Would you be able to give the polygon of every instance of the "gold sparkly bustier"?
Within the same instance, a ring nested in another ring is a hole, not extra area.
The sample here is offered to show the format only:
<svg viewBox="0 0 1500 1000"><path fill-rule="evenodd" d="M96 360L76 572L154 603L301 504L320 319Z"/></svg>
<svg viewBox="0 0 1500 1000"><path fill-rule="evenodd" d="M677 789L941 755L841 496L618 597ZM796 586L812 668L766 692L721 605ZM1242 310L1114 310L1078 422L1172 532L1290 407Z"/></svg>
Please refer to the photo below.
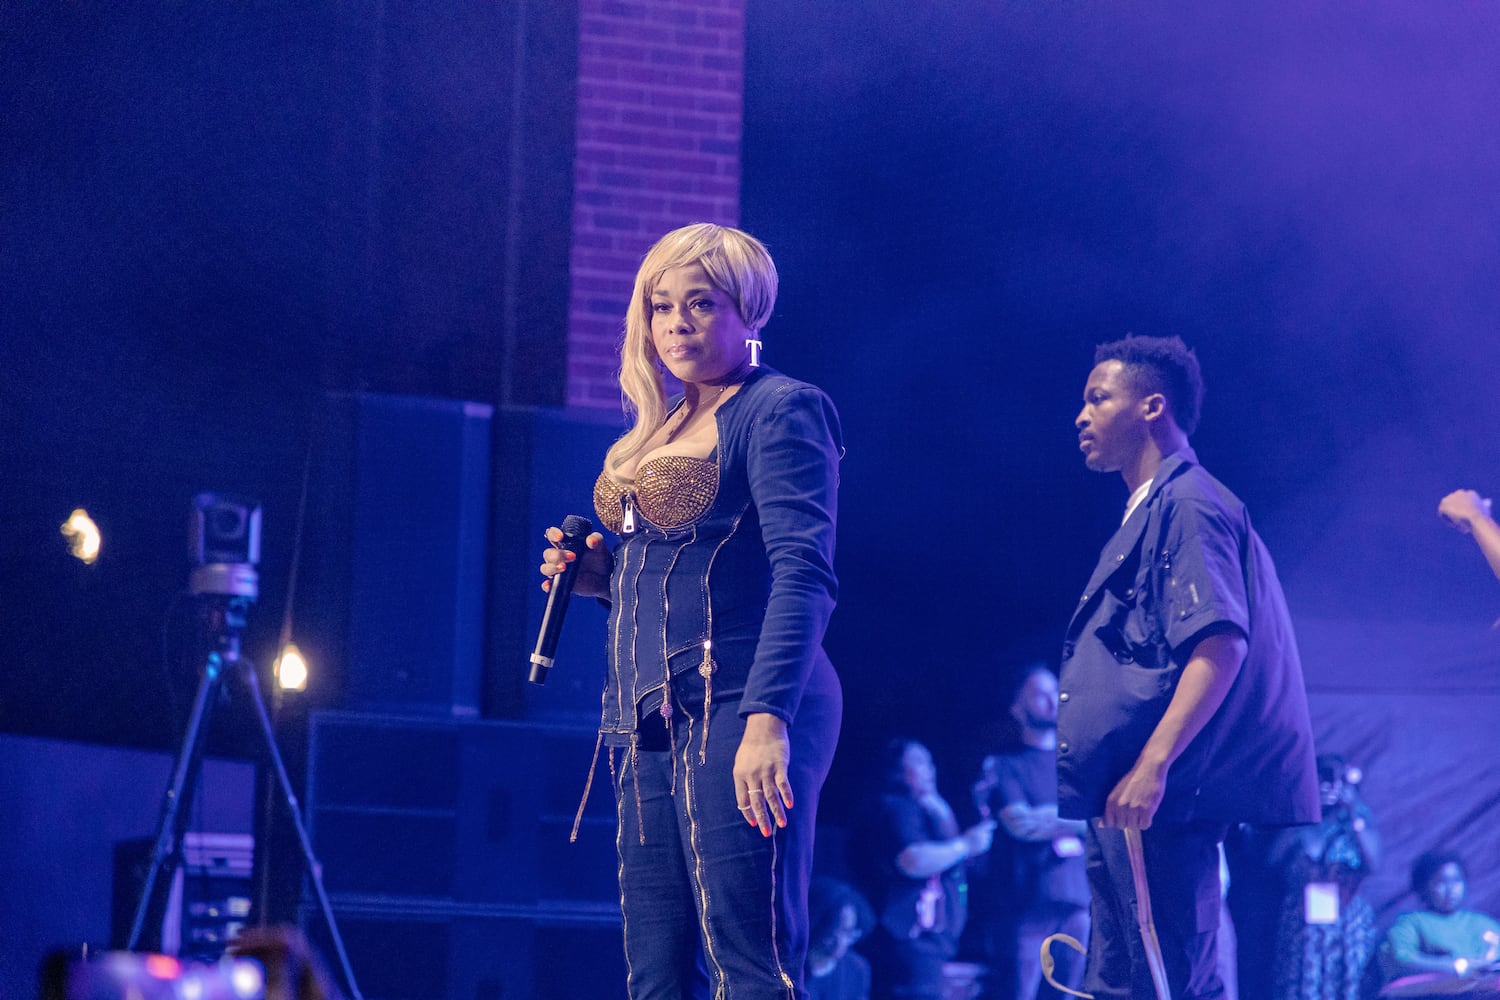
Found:
<svg viewBox="0 0 1500 1000"><path fill-rule="evenodd" d="M603 471L595 482L594 495L596 513L607 528L617 534L632 533L638 526L630 523L635 512L657 527L671 529L686 526L701 517L712 504L717 492L719 473L717 461L686 456L669 455L652 459L639 465L634 484L620 484Z"/></svg>

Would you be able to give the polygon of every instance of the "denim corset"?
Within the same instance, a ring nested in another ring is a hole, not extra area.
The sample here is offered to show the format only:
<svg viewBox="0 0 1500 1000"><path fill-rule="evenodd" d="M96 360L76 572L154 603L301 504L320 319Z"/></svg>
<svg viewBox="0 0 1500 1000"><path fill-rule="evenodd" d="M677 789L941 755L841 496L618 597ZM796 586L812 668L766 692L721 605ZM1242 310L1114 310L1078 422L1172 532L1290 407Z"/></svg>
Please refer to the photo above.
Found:
<svg viewBox="0 0 1500 1000"><path fill-rule="evenodd" d="M672 526L657 525L624 493L625 512L600 510L601 520L625 524L610 583L611 608L606 633L608 670L603 698L602 734L634 733L639 709L698 713L698 706L662 698L669 681L693 670L693 698L704 688L704 711L710 698L733 700L745 695L753 664L762 664L755 687L767 689L765 709L791 717L797 697L781 705L783 689L800 688L820 647L822 630L833 603L833 524L839 444L836 416L821 391L763 368L718 410L717 491L693 520ZM780 613L772 597L773 559L776 578L796 594L796 613ZM752 479L790 502L754 503Z"/></svg>

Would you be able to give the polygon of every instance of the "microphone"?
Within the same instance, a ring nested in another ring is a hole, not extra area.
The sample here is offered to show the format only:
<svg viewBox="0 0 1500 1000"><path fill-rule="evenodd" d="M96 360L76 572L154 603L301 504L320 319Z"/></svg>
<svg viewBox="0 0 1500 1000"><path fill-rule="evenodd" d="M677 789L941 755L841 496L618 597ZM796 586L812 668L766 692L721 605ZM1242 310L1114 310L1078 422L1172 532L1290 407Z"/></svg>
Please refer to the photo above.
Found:
<svg viewBox="0 0 1500 1000"><path fill-rule="evenodd" d="M529 682L536 684L544 684L554 661L557 643L577 573L576 562L564 564L564 571L551 578L551 584L535 650L530 657ZM594 527L590 519L577 515L567 515L560 526L564 537L555 547L581 556L587 549L585 539Z"/></svg>

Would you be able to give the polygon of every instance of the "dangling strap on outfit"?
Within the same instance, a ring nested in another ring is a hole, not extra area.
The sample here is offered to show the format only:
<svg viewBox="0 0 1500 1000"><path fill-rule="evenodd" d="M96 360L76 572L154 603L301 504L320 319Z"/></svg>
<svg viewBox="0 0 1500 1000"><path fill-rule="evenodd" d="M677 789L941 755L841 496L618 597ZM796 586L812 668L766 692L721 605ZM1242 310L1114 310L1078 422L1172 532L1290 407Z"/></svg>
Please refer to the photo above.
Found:
<svg viewBox="0 0 1500 1000"><path fill-rule="evenodd" d="M711 639L705 639L703 646L703 659L697 669L705 684L705 688L703 708L703 725L699 757L700 765L706 764L706 749L709 732L710 713L712 701L712 677L718 666L711 655Z"/></svg>
<svg viewBox="0 0 1500 1000"><path fill-rule="evenodd" d="M581 822L589 797L603 739L603 731L601 730L596 739L596 743L587 776L585 786L569 839L571 843L576 842ZM610 770L613 775L613 758L611 752L610 761Z"/></svg>

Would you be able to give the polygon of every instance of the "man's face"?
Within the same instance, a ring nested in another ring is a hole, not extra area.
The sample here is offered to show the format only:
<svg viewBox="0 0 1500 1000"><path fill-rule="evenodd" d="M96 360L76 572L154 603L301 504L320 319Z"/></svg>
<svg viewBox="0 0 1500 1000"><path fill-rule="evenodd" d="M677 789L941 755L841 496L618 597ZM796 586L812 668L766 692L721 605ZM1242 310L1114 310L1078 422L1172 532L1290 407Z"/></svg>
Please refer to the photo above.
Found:
<svg viewBox="0 0 1500 1000"><path fill-rule="evenodd" d="M1042 729L1055 728L1057 720L1058 700L1058 689L1056 680L1049 671L1037 670L1029 675L1018 695L1012 709L1013 714L1020 723L1030 729Z"/></svg>
<svg viewBox="0 0 1500 1000"><path fill-rule="evenodd" d="M1131 389L1125 378L1123 362L1109 359L1097 365L1090 374L1083 394L1084 404L1075 421L1079 434L1080 447L1088 468L1097 472L1117 472L1129 465L1140 455L1148 440L1149 423L1146 419L1146 402Z"/></svg>
<svg viewBox="0 0 1500 1000"><path fill-rule="evenodd" d="M925 747L919 744L911 744L905 749L901 760L904 779L913 796L919 797L933 793L936 789L935 768L931 754Z"/></svg>

